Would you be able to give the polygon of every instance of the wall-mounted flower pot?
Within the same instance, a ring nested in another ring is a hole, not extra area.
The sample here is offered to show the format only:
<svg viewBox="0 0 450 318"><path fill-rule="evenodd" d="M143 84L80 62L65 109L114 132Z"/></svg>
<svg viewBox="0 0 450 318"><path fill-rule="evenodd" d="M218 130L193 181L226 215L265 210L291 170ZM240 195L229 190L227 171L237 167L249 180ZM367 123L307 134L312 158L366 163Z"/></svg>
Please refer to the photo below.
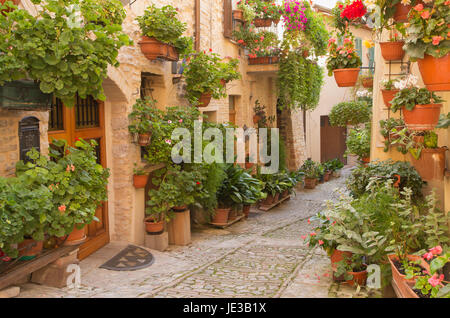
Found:
<svg viewBox="0 0 450 318"><path fill-rule="evenodd" d="M8 1L12 1L14 5L18 6L20 2L20 0L10 0ZM11 12L14 10L12 9L4 9L6 10L1 10L0 14L1 13ZM9 0L0 0L0 4L4 4Z"/></svg>
<svg viewBox="0 0 450 318"><path fill-rule="evenodd" d="M156 39L152 37L143 36L139 43L142 52L146 58L150 60L154 60L160 58L170 61L178 61L179 57L174 47L168 44L161 42Z"/></svg>
<svg viewBox="0 0 450 318"><path fill-rule="evenodd" d="M160 221L156 222L155 221L153 217L149 217L144 220L145 228L146 232L150 234L158 234L163 232L164 230L164 221Z"/></svg>
<svg viewBox="0 0 450 318"><path fill-rule="evenodd" d="M212 220L212 223L221 224L226 224L228 221L228 217L231 209L229 208L222 209L218 208L217 208L215 212L215 214Z"/></svg>
<svg viewBox="0 0 450 318"><path fill-rule="evenodd" d="M427 148L422 150L419 159L416 159L410 154L412 164L419 174L425 181L438 180L443 180L445 173L445 154L448 149L445 147L442 148L430 149Z"/></svg>
<svg viewBox="0 0 450 318"><path fill-rule="evenodd" d="M243 11L241 10L233 10L233 19L237 21L243 22L244 20Z"/></svg>
<svg viewBox="0 0 450 318"><path fill-rule="evenodd" d="M150 133L146 133L144 134L139 134L138 137L138 143L140 146L144 146L144 147L149 145L150 143L152 134Z"/></svg>
<svg viewBox="0 0 450 318"><path fill-rule="evenodd" d="M279 20L267 19L265 19L257 18L253 20L253 25L254 23L255 27L270 27L272 24L273 22L276 26L279 22Z"/></svg>
<svg viewBox="0 0 450 318"><path fill-rule="evenodd" d="M86 225L85 225L80 229L76 226L74 226L74 228L67 238L64 243L64 245L68 245L68 246L81 244L81 243L85 242L87 238L86 231Z"/></svg>
<svg viewBox="0 0 450 318"><path fill-rule="evenodd" d="M253 118L253 123L256 124L262 119L261 116L257 115L254 115Z"/></svg>
<svg viewBox="0 0 450 318"><path fill-rule="evenodd" d="M249 56L249 65L257 65L266 64L270 64L270 58L268 57L258 57L250 58Z"/></svg>
<svg viewBox="0 0 450 318"><path fill-rule="evenodd" d="M3 108L17 110L26 110L47 109L51 106L52 98L52 94L45 94L40 89L40 84L32 80L24 79L16 81L7 82L2 86L0 86L0 108Z"/></svg>
<svg viewBox="0 0 450 318"><path fill-rule="evenodd" d="M381 90L384 103L387 108L390 108L391 106L391 101L394 99L395 95L400 91L396 89L390 90L383 90L385 89Z"/></svg>
<svg viewBox="0 0 450 318"><path fill-rule="evenodd" d="M18 244L19 255L17 256L22 260L29 260L33 259L38 255L40 254L43 248L43 241L39 241L39 242L32 239L25 239L24 241Z"/></svg>
<svg viewBox="0 0 450 318"><path fill-rule="evenodd" d="M367 78L363 79L362 84L364 88L373 88L373 77L369 77L371 78Z"/></svg>
<svg viewBox="0 0 450 318"><path fill-rule="evenodd" d="M428 130L433 130L438 123L441 110L443 104L428 104L426 105L417 105L410 111L403 107L403 114L404 120L406 127L410 130L417 130L421 131Z"/></svg>
<svg viewBox="0 0 450 318"><path fill-rule="evenodd" d="M197 107L207 107L209 105L212 98L212 95L209 93L203 93L200 97L198 101Z"/></svg>
<svg viewBox="0 0 450 318"><path fill-rule="evenodd" d="M429 91L450 91L450 53L445 56L441 58L435 58L429 55L425 55L425 59L419 59L418 64L424 83Z"/></svg>
<svg viewBox="0 0 450 318"><path fill-rule="evenodd" d="M305 178L304 181L305 185L305 189L314 189L316 187L316 183L317 179L313 178Z"/></svg>
<svg viewBox="0 0 450 318"><path fill-rule="evenodd" d="M145 188L148 181L149 176L147 175L133 175L133 184L136 189L138 189Z"/></svg>
<svg viewBox="0 0 450 318"><path fill-rule="evenodd" d="M405 54L405 53L404 49L403 51L404 41L398 41L396 42L381 42L380 45L381 51L383 58L387 61L393 61L402 60Z"/></svg>
<svg viewBox="0 0 450 318"><path fill-rule="evenodd" d="M334 76L338 87L352 87L356 84L360 70L359 68L349 68L347 69L339 69L333 70Z"/></svg>
<svg viewBox="0 0 450 318"><path fill-rule="evenodd" d="M393 18L396 22L407 22L408 20L408 16L409 12L412 8L412 6L410 5L404 5L400 2L394 7L396 8L395 11Z"/></svg>

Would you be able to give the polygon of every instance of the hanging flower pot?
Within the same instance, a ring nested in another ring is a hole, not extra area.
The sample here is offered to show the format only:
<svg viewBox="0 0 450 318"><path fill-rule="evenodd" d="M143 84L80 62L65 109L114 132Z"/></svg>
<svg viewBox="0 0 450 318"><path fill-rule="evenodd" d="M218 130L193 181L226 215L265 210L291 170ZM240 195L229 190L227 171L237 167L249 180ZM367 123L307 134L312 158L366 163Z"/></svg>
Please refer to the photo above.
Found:
<svg viewBox="0 0 450 318"><path fill-rule="evenodd" d="M384 103L387 108L390 108L391 106L391 102L394 98L395 96L399 91L398 89L388 90L383 90L385 89L381 90Z"/></svg>
<svg viewBox="0 0 450 318"><path fill-rule="evenodd" d="M150 133L139 134L138 137L138 143L140 146L144 146L144 147L149 145L150 143L152 134L149 132Z"/></svg>
<svg viewBox="0 0 450 318"><path fill-rule="evenodd" d="M373 88L373 77L368 77L370 78L364 78L362 84L364 88Z"/></svg>
<svg viewBox="0 0 450 318"><path fill-rule="evenodd" d="M425 59L419 59L418 64L424 83L429 91L450 91L450 54L448 54L443 57L439 58L435 58L429 55L425 55Z"/></svg>
<svg viewBox="0 0 450 318"><path fill-rule="evenodd" d="M391 61L402 60L405 54L405 53L404 49L403 51L404 41L398 41L396 42L381 42L380 45L381 51L383 58L387 61Z"/></svg>
<svg viewBox="0 0 450 318"><path fill-rule="evenodd" d="M197 107L207 107L210 103L212 96L210 93L203 93L200 97L198 101Z"/></svg>
<svg viewBox="0 0 450 318"><path fill-rule="evenodd" d="M18 6L20 2L20 0L0 0L0 4L4 4L8 1L12 1L15 6ZM9 8L11 9L6 9L1 11L2 14L7 12L11 12L15 9L13 9Z"/></svg>
<svg viewBox="0 0 450 318"><path fill-rule="evenodd" d="M370 157L365 157L361 159L363 160L362 161L364 165L366 165L370 163Z"/></svg>
<svg viewBox="0 0 450 318"><path fill-rule="evenodd" d="M338 87L354 87L357 81L360 69L358 68L349 68L347 69L339 69L333 70L334 76L337 83Z"/></svg>
<svg viewBox="0 0 450 318"><path fill-rule="evenodd" d="M426 105L417 105L410 111L403 107L403 112L404 120L406 127L410 130L421 130L419 131L428 130L433 130L437 124L439 120L440 112L443 104L428 104Z"/></svg>
<svg viewBox="0 0 450 318"><path fill-rule="evenodd" d="M148 181L149 176L147 175L133 175L133 184L136 189L138 189L145 188Z"/></svg>
<svg viewBox="0 0 450 318"><path fill-rule="evenodd" d="M275 64L279 63L279 57L277 56L273 56L275 57L269 57L269 64Z"/></svg>
<svg viewBox="0 0 450 318"><path fill-rule="evenodd" d="M149 217L144 220L145 228L146 232L150 234L158 234L163 232L164 230L164 221L159 221L155 222L155 220L153 217Z"/></svg>
<svg viewBox="0 0 450 318"><path fill-rule="evenodd" d="M426 181L437 180L443 180L445 173L445 153L448 149L445 147L440 148L434 148L436 149L428 148L422 149L419 159L416 159L410 154L411 163L418 172L422 179Z"/></svg>
<svg viewBox="0 0 450 318"><path fill-rule="evenodd" d="M26 239L22 242L18 244L19 256L20 260L29 260L33 259L38 255L40 254L43 248L43 241L38 242L30 238L31 239Z"/></svg>
<svg viewBox="0 0 450 318"><path fill-rule="evenodd" d="M408 15L413 6L409 5L403 5L400 1L395 7L395 15L394 13L393 19L397 22L407 22L408 20Z"/></svg>
<svg viewBox="0 0 450 318"><path fill-rule="evenodd" d="M166 60L173 61L178 61L179 57L174 47L168 44L162 42L152 37L143 36L139 43L142 52L146 58L150 60L154 60L158 58L162 58Z"/></svg>
<svg viewBox="0 0 450 318"><path fill-rule="evenodd" d="M215 212L215 214L213 218L212 223L219 224L226 224L228 221L228 217L231 209L229 208L221 209L217 208Z"/></svg>
<svg viewBox="0 0 450 318"><path fill-rule="evenodd" d="M243 11L241 10L233 10L233 19L237 21L243 22L244 20Z"/></svg>

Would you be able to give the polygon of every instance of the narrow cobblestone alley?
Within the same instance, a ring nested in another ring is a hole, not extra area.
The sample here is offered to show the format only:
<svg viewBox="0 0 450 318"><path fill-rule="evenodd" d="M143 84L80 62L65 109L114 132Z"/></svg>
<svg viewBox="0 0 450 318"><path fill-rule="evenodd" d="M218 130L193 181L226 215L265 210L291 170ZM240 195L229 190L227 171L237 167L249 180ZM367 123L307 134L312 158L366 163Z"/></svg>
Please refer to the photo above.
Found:
<svg viewBox="0 0 450 318"><path fill-rule="evenodd" d="M308 224L307 219L324 207L324 201L328 199L336 199L335 189L343 187L348 170L343 170L343 177L321 185L314 190L300 190L290 201L268 212L251 213L249 219L238 223L226 229L205 228L194 230L192 245L185 247L171 246L168 252L151 251L156 259L152 266L138 271L118 272L97 268L105 261L123 248L126 244L112 243L81 262L82 287L75 289L58 289L32 284L23 285L20 297L194 297L353 297L354 289L340 287L332 283L329 258L320 250L310 250L303 242L301 235L309 233L313 224Z"/></svg>

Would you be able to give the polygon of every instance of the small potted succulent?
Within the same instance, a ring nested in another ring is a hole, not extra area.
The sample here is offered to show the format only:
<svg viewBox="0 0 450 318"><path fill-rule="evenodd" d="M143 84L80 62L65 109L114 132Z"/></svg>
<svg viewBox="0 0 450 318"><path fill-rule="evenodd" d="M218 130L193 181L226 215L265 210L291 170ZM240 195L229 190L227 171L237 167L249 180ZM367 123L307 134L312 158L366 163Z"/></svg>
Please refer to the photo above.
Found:
<svg viewBox="0 0 450 318"><path fill-rule="evenodd" d="M335 38L329 39L328 48L329 56L327 60L327 67L329 76L334 75L336 82L339 87L350 87L356 85L361 64L361 59L358 55L354 46L354 42L351 36L346 36L343 41L343 45L338 46Z"/></svg>

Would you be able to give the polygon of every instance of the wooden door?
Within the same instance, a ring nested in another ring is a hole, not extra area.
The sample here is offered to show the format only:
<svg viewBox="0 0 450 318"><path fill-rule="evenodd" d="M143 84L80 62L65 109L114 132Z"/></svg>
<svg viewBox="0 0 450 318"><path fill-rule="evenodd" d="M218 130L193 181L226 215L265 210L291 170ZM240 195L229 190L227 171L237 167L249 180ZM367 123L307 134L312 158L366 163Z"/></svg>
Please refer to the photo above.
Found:
<svg viewBox="0 0 450 318"><path fill-rule="evenodd" d="M335 127L330 126L329 116L321 116L320 120L321 148L321 162L325 162L337 158L347 165L347 160L344 156L346 149L346 128Z"/></svg>
<svg viewBox="0 0 450 318"><path fill-rule="evenodd" d="M64 139L68 141L69 145L73 145L78 137L87 140L93 139L97 141L98 145L96 150L98 163L106 168L106 160L104 110L104 102L95 101L92 97L84 100L78 98L75 107L64 107L61 101L57 99L54 100L50 113L48 134L50 144L53 139ZM108 216L107 204L103 203L96 211L96 215L99 220L98 222L92 222L88 227L87 233L88 239L80 248L78 257L81 259L85 258L108 243L109 239Z"/></svg>

